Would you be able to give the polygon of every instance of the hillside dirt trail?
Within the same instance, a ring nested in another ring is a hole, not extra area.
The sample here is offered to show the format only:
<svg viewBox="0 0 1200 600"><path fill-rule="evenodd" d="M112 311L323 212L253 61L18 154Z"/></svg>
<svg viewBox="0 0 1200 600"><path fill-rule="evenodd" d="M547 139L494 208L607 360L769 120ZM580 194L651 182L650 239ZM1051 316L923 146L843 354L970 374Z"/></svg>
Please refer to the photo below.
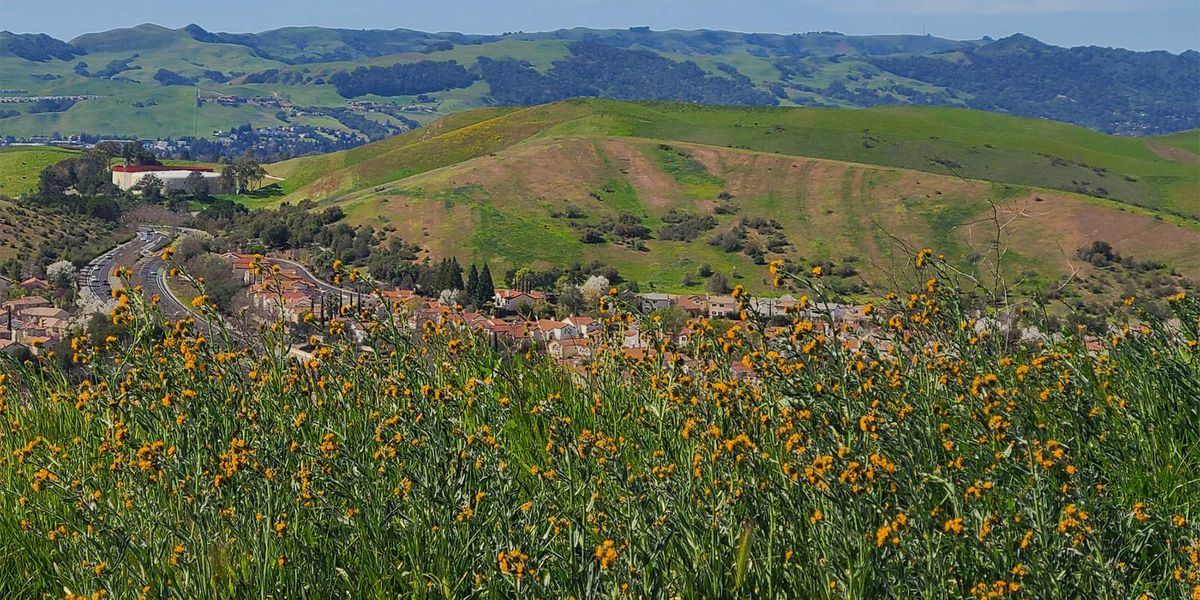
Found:
<svg viewBox="0 0 1200 600"><path fill-rule="evenodd" d="M1159 143L1147 142L1146 146L1153 152L1160 157L1164 159L1187 164L1195 164L1200 165L1200 155L1184 149Z"/></svg>

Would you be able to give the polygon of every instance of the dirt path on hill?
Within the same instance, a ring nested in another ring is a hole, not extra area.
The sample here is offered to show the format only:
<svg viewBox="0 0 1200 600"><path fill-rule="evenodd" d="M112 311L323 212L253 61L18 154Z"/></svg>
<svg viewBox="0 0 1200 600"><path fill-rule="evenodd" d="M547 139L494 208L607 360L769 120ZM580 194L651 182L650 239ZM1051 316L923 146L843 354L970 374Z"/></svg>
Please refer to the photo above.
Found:
<svg viewBox="0 0 1200 600"><path fill-rule="evenodd" d="M652 161L644 155L638 147L626 141L617 139L610 139L605 141L603 149L635 188L647 206L660 210L666 210L672 203L671 198L681 195L681 191L676 181L669 175L665 173Z"/></svg>
<svg viewBox="0 0 1200 600"><path fill-rule="evenodd" d="M1172 161L1188 164L1200 164L1200 155L1184 149L1159 143L1147 142L1146 145L1150 150L1160 157Z"/></svg>

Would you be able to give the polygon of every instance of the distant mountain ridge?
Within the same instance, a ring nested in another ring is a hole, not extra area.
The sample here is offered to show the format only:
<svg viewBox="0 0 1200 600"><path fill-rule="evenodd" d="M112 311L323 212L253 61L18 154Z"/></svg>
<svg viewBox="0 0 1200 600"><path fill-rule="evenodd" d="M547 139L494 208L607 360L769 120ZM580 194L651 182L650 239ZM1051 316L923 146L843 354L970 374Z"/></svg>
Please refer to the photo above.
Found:
<svg viewBox="0 0 1200 600"><path fill-rule="evenodd" d="M83 35L67 42L40 34L0 33L0 88L28 90L29 95L88 95L74 106L18 106L0 113L0 135L132 134L147 137L199 135L248 123L256 127L310 125L356 131L373 139L389 128L406 126L394 113L405 108L420 123L460 110L494 105L529 105L577 97L681 101L715 105L864 107L905 104L967 107L1067 122L1109 133L1129 135L1159 134L1200 128L1200 52L1175 54L1094 47L1061 48L1018 33L1002 39L956 40L914 35L849 36L834 32L771 34L706 30L594 29L578 28L544 32L485 35L407 30L358 30L295 26L256 33L214 33L194 24L178 29L147 24ZM221 96L242 99L217 106L203 101ZM363 101L349 108L363 117L345 117L348 101ZM243 102L254 97L273 98L271 102ZM340 110L336 124L328 117Z"/></svg>
<svg viewBox="0 0 1200 600"><path fill-rule="evenodd" d="M256 33L230 33L210 32L195 23L176 30L150 24L135 27L81 35L69 43L83 49L138 50L138 39L182 32L199 42L241 45L253 50L258 56L290 64L304 64L363 59L408 52L426 52L448 43L458 45L480 45L505 40L587 42L600 43L625 48L643 48L661 52L704 55L727 53L734 46L744 46L750 53L764 57L782 57L945 52L969 48L984 41L959 41L928 36L910 35L849 36L835 32L815 32L791 34L746 33L710 30L680 30L654 31L647 28L613 29L574 28L543 32L492 35L449 32L432 33L406 29L366 30L314 27L287 27ZM128 40L124 45L113 38Z"/></svg>

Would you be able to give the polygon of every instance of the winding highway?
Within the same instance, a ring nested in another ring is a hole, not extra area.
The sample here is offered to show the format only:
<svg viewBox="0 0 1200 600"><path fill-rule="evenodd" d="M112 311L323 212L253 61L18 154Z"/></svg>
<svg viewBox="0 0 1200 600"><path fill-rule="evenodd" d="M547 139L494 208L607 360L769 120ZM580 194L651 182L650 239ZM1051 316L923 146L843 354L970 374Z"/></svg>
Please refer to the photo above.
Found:
<svg viewBox="0 0 1200 600"><path fill-rule="evenodd" d="M111 310L113 289L123 289L122 281L113 273L119 267L129 267L133 270L132 284L141 286L144 295L148 298L158 295L158 307L163 315L173 320L194 318L197 332L208 335L214 327L203 316L173 294L167 285L168 265L160 256L161 250L169 245L183 229L160 227L140 227L133 239L119 245L96 257L81 269L78 278L80 290L95 297L97 301L96 310ZM303 264L286 259L271 257L263 261L294 271L308 283L327 294L339 295L348 301L360 293L331 284L319 278ZM241 337L236 332L232 332L235 337Z"/></svg>
<svg viewBox="0 0 1200 600"><path fill-rule="evenodd" d="M99 306L107 309L111 307L113 288L120 289L124 287L112 272L119 266L130 266L133 271L133 284L141 286L144 294L148 298L158 294L159 300L158 307L166 317L177 320L190 317L195 319L197 331L206 335L212 327L203 317L177 298L167 287L167 266L158 253L170 244L174 237L156 229L144 227L138 230L133 240L117 246L94 259L82 268L79 274L79 286L81 290L87 290L99 300Z"/></svg>
<svg viewBox="0 0 1200 600"><path fill-rule="evenodd" d="M79 288L90 292L99 302L101 306L107 306L111 301L115 282L117 288L122 287L112 272L119 266L131 266L148 253L156 251L169 242L170 238L160 232L147 228L140 228L133 239L115 247L95 258L81 269L78 276Z"/></svg>

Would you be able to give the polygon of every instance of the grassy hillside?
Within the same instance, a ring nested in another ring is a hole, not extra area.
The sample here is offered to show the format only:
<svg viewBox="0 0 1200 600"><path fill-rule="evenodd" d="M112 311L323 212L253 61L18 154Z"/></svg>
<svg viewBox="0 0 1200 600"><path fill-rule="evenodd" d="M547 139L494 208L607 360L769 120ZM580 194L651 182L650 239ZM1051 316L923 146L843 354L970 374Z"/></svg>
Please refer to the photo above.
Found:
<svg viewBox="0 0 1200 600"><path fill-rule="evenodd" d="M44 264L58 258L65 258L82 263L111 246L123 233L111 224L89 217L78 215L68 215L27 204L23 205L9 200L38 190L39 173L47 166L77 155L78 151L49 147L0 147L0 263L16 257L23 262L36 261ZM40 254L43 245L66 252L60 256Z"/></svg>
<svg viewBox="0 0 1200 600"><path fill-rule="evenodd" d="M17 197L37 190L39 174L45 167L75 155L76 151L49 147L12 147L8 148L0 148L0 196Z"/></svg>
<svg viewBox="0 0 1200 600"><path fill-rule="evenodd" d="M1109 198L1133 205L1192 218L1200 217L1194 191L1200 188L1200 171L1192 164L1162 157L1152 149L1161 138L1131 138L1105 135L1087 129L1048 121L1009 117L978 111L937 108L887 108L860 110L793 108L752 109L707 107L659 103L626 103L598 100L580 100L492 113L474 112L460 120L442 122L435 128L346 153L281 163L278 174L287 177L292 170L311 170L286 186L292 193L319 200L484 154L539 135L622 136L701 143L708 145L889 166L955 176L1050 188ZM1200 145L1200 132L1188 132L1166 139L1183 141L1191 137ZM345 155L352 168L332 170Z"/></svg>
<svg viewBox="0 0 1200 600"><path fill-rule="evenodd" d="M1045 281L1075 268L1074 250L1094 240L1106 240L1136 257L1160 259L1190 275L1200 275L1200 208L1187 200L1197 187L1195 168L1156 155L1142 140L1106 136L1075 127L968 111L936 109L821 110L807 109L716 109L677 105L574 101L519 110L475 111L375 145L322 157L298 159L270 166L271 173L285 178L286 201L313 199L343 207L351 221L387 229L442 256L500 261L508 266L599 260L658 290L694 289L703 282L682 283L704 263L723 273L753 273L755 259L745 252L727 252L707 242L745 219L777 220L778 229L748 233L747 246L781 237L787 246L769 256L852 265L872 282L888 273L898 241L932 240L941 249L986 271L994 260L992 202L1004 223L1005 263L1011 271L1037 271ZM663 240L656 234L643 245L583 242L583 232L624 214L635 214L653 233L661 230L673 214L712 215L718 224L690 241ZM1113 200L1067 191L1087 180L1111 185ZM743 282L760 290L765 282L758 277ZM568 207L582 214L565 217Z"/></svg>
<svg viewBox="0 0 1200 600"><path fill-rule="evenodd" d="M114 245L123 232L107 223L88 217L70 215L19 205L0 198L0 263L16 257L22 262L40 262L42 267L58 258L64 258L81 264ZM40 255L39 250L45 245L56 250L54 255Z"/></svg>

